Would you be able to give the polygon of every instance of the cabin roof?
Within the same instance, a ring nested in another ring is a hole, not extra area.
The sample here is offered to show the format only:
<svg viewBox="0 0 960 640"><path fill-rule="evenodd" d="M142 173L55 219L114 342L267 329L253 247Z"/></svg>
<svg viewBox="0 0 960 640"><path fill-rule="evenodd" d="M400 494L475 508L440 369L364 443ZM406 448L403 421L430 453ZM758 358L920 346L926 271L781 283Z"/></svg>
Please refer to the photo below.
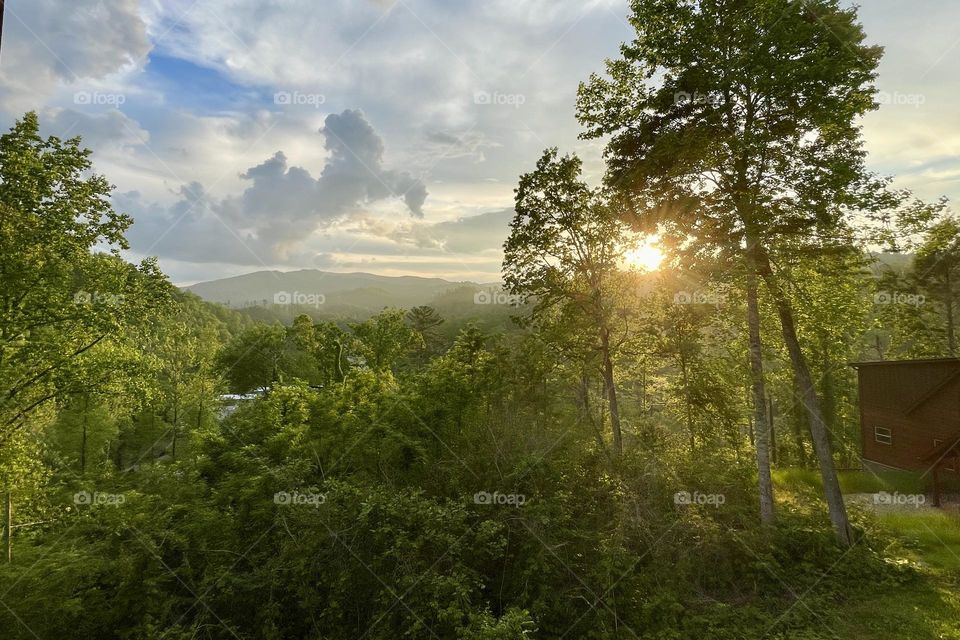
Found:
<svg viewBox="0 0 960 640"><path fill-rule="evenodd" d="M945 363L960 363L960 358L954 357L948 357L944 358L931 358L921 359L899 360L883 360L867 361L851 362L847 364L854 368L858 368L868 366L875 366L884 365L888 366L901 365L928 364Z"/></svg>

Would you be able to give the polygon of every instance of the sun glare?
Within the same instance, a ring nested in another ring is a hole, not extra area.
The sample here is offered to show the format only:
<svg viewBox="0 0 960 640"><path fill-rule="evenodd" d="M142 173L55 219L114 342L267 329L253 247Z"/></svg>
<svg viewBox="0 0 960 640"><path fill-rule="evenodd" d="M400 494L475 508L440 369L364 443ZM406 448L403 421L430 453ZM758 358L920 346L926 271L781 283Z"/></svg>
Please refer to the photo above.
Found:
<svg viewBox="0 0 960 640"><path fill-rule="evenodd" d="M625 252L625 260L630 265L646 271L656 271L665 257L656 244L654 239L648 239L636 247Z"/></svg>

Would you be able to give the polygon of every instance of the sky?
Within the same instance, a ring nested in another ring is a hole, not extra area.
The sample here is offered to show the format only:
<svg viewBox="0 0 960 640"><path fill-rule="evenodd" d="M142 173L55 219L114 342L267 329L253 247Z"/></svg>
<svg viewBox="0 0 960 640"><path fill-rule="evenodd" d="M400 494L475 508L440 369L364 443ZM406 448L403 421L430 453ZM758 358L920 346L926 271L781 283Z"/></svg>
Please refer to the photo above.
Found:
<svg viewBox="0 0 960 640"><path fill-rule="evenodd" d="M38 111L44 135L79 136L94 153L95 169L114 183L113 207L132 216L130 260L153 255L175 283L186 284L267 269L315 269L429 276L485 282L497 280L518 175L531 169L546 146L582 156L589 181L601 181L602 142L581 140L573 108L577 86L631 37L627 0L7 0L0 60L0 126L7 129L28 110ZM960 4L954 0L865 0L859 12L870 42L886 47L878 82L880 108L862 121L870 166L925 198L960 198Z"/></svg>

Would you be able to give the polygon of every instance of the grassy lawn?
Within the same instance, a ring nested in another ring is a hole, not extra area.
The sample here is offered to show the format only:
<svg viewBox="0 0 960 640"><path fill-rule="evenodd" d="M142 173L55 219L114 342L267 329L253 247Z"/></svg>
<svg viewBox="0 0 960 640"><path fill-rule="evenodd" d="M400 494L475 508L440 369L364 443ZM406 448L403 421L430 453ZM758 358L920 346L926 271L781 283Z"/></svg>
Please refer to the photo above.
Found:
<svg viewBox="0 0 960 640"><path fill-rule="evenodd" d="M839 637L845 640L931 640L954 640L960 637L960 598L955 590L932 583L924 586L907 585L886 588L867 595L861 594L844 603L842 610L833 613L834 623L831 630Z"/></svg>
<svg viewBox="0 0 960 640"><path fill-rule="evenodd" d="M833 630L844 638L879 639L883 638L922 639L960 639L960 516L930 509L878 514L876 518L880 528L890 535L894 542L888 550L891 557L915 562L926 580L866 590L844 606L842 615L837 616L838 627Z"/></svg>
<svg viewBox="0 0 960 640"><path fill-rule="evenodd" d="M914 473L893 471L876 474L868 471L848 471L838 473L843 494L866 493L873 493L881 491L908 493L921 493L925 491L927 482ZM778 485L791 489L803 487L819 490L821 486L820 474L814 470L789 468L774 471L774 482Z"/></svg>
<svg viewBox="0 0 960 640"><path fill-rule="evenodd" d="M891 540L885 551L892 562L908 562L916 566L921 578L902 583L870 585L855 593L836 610L828 613L827 618L831 621L829 637L860 640L885 640L895 638L901 640L942 639L960 640L960 518L957 514L930 508L908 508L874 513L867 516L879 537ZM845 494L880 492L922 493L925 485L915 475L906 473L885 473L878 475L867 472L846 472L841 474L841 486ZM787 469L775 472L775 484L787 502L800 494L807 496L820 489L818 473L809 470Z"/></svg>

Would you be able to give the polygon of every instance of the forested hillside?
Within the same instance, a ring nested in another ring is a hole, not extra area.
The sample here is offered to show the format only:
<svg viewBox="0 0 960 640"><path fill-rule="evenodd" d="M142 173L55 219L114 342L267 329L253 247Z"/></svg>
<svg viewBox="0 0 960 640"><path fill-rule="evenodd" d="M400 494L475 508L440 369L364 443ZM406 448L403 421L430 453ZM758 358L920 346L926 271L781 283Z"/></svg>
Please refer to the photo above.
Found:
<svg viewBox="0 0 960 640"><path fill-rule="evenodd" d="M233 308L242 308L254 305L296 305L333 310L326 313L348 312L359 313L375 312L386 306L403 306L412 307L431 302L440 295L464 286L471 287L478 291L483 289L479 284L449 282L443 279L400 276L393 277L362 273L337 273L314 270L303 270L291 272L258 272L221 280L197 283L186 288L207 301L220 303Z"/></svg>
<svg viewBox="0 0 960 640"><path fill-rule="evenodd" d="M930 554L926 532L908 535L864 505L844 499L861 464L857 382L851 361L955 356L960 227L945 201L927 203L866 170L857 117L874 108L872 79L880 50L867 44L855 13L830 0L727 2L636 1L633 5L634 42L579 89L577 111L585 135L606 145L604 183L588 181L580 158L551 147L518 178L513 221L504 245L503 284L488 285L312 272L254 274L179 290L151 258L134 265L125 259L131 218L111 205L111 186L82 140L40 136L40 116L30 111L0 138L0 488L7 503L0 580L0 638L244 639L795 638L960 638L960 563ZM653 271L629 262L629 250L652 234L664 250L665 263ZM955 517L943 515L944 550L960 549ZM675 103L674 94L697 89L712 99Z"/></svg>

